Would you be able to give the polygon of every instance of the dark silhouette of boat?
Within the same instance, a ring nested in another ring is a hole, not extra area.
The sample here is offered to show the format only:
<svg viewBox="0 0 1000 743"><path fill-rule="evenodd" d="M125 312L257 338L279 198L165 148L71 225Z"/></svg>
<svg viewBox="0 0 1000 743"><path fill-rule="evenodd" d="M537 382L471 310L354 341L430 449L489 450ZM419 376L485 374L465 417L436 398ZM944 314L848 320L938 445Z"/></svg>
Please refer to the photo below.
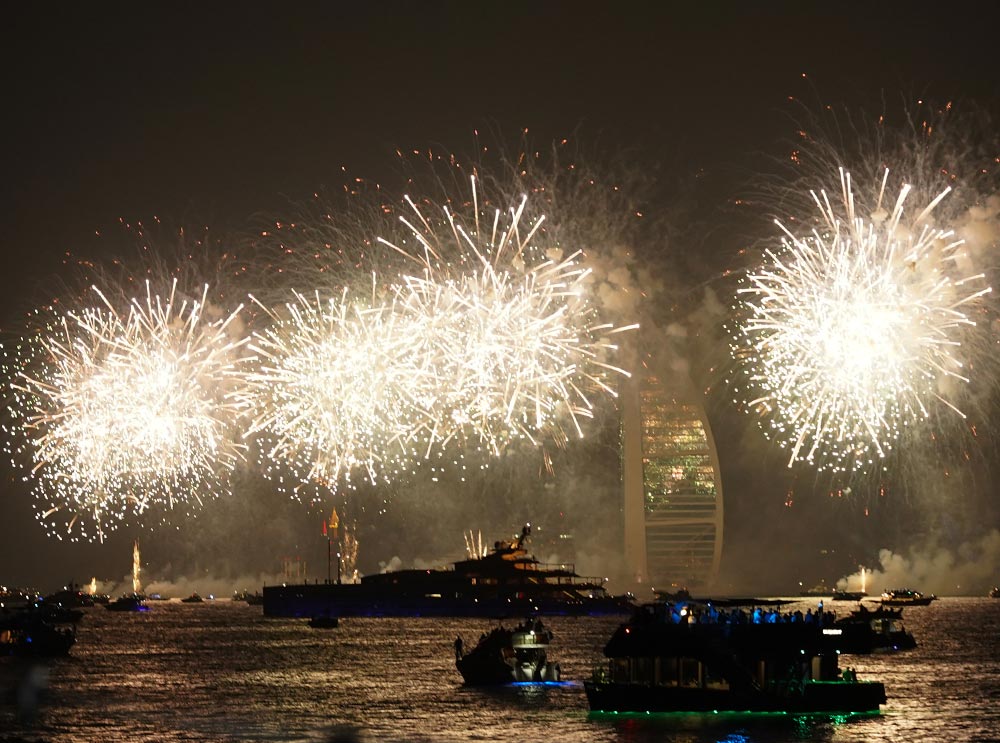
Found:
<svg viewBox="0 0 1000 743"><path fill-rule="evenodd" d="M80 590L79 586L71 582L68 586L56 592L45 597L45 601L50 604L57 605L70 609L74 609L93 606L95 602L93 596Z"/></svg>
<svg viewBox="0 0 1000 743"><path fill-rule="evenodd" d="M891 606L895 607L900 606L926 606L936 599L935 595L926 596L918 591L906 588L883 591L881 598L881 604L884 606Z"/></svg>
<svg viewBox="0 0 1000 743"><path fill-rule="evenodd" d="M578 576L572 565L544 565L528 554L526 546L531 526L525 526L519 537L509 542L500 540L487 555L455 562L452 569L395 571L363 577L357 584L325 583L264 586L264 616L310 617L328 614L334 616L449 616L512 617L562 615L617 615L630 613L633 607L631 596L616 597L607 595L603 579Z"/></svg>
<svg viewBox="0 0 1000 743"><path fill-rule="evenodd" d="M235 592L232 600L244 602L250 605L263 605L263 595L259 592L250 593L250 592L246 590Z"/></svg>
<svg viewBox="0 0 1000 743"><path fill-rule="evenodd" d="M310 627L318 629L328 629L337 628L339 625L339 617L324 615L311 618L308 623Z"/></svg>
<svg viewBox="0 0 1000 743"><path fill-rule="evenodd" d="M846 601L857 602L862 600L867 596L867 592L863 591L857 591L853 592L849 591L838 591L840 590L832 592L831 600L836 601Z"/></svg>
<svg viewBox="0 0 1000 743"><path fill-rule="evenodd" d="M0 616L0 656L42 657L65 656L76 641L75 630L72 625L58 626L33 611L4 612Z"/></svg>
<svg viewBox="0 0 1000 743"><path fill-rule="evenodd" d="M181 600L183 603L187 603L191 604L196 603L203 603L203 598L196 592Z"/></svg>
<svg viewBox="0 0 1000 743"><path fill-rule="evenodd" d="M497 685L518 682L554 682L560 679L560 664L548 661L546 652L553 637L552 632L543 626L540 620L529 620L511 630L501 625L482 635L476 646L469 653L464 653L462 639L457 637L455 644L456 666L467 685Z"/></svg>
<svg viewBox="0 0 1000 743"><path fill-rule="evenodd" d="M25 614L36 617L42 621L54 624L76 624L84 618L84 612L79 609L73 609L44 600L39 600L27 606L23 610Z"/></svg>
<svg viewBox="0 0 1000 743"><path fill-rule="evenodd" d="M907 631L902 622L902 608L880 608L870 610L862 604L847 616L834 621L834 630L840 630L843 636L838 643L838 648L844 653L862 654L892 652L916 648L917 644L912 634Z"/></svg>
<svg viewBox="0 0 1000 743"><path fill-rule="evenodd" d="M641 605L631 620L617 629L604 649L610 665L584 684L591 710L615 712L710 712L714 711L795 712L872 712L887 700L882 682L858 681L851 668L843 671L838 666L840 634L828 634L825 620L770 623L746 621L755 615L737 611L695 621L691 613L675 612L669 604Z"/></svg>
<svg viewBox="0 0 1000 743"><path fill-rule="evenodd" d="M799 592L799 596L806 598L811 598L830 597L835 592L826 585L825 580L821 580L818 584L809 589L803 590Z"/></svg>
<svg viewBox="0 0 1000 743"><path fill-rule="evenodd" d="M137 612L149 610L142 596L136 594L126 594L106 604L106 608L111 611L122 612Z"/></svg>

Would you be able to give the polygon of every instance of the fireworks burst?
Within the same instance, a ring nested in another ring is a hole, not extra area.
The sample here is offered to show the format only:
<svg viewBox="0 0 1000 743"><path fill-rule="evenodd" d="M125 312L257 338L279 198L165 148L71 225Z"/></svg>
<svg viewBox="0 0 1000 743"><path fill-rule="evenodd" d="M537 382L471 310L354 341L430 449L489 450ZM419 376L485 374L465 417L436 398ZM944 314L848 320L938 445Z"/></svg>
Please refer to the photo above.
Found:
<svg viewBox="0 0 1000 743"><path fill-rule="evenodd" d="M37 517L55 536L87 539L98 538L132 514L140 514L154 507L165 509L199 504L205 497L227 491L227 476L243 453L233 430L240 408L241 365L247 360L236 326L240 308L227 316L216 317L207 300L208 286L197 300L180 299L175 280L166 298L155 294L147 281L145 301L132 300L126 312L118 312L102 292L93 288L101 301L99 306L52 316L42 331L27 338L8 356L13 423L7 445L15 465L25 468L37 501Z"/></svg>
<svg viewBox="0 0 1000 743"><path fill-rule="evenodd" d="M624 372L605 361L617 348L608 338L625 329L599 323L586 291L587 271L579 265L579 252L566 257L555 246L544 249L536 242L542 219L522 223L526 200L505 212L481 213L473 180L473 224L464 225L447 206L429 217L407 197L413 216L400 218L407 230L399 240L380 240L408 264L389 281L373 275L371 293L362 299L344 290L336 299L298 295L279 312L269 311L275 324L254 336L252 347L264 362L252 376L254 417L248 433L262 435L264 456L288 467L300 482L317 481L332 487L360 468L374 482L412 467L415 460L440 457L452 441L498 453L515 441L566 440L565 426L581 436L580 418L592 416L591 390L615 394L609 376Z"/></svg>
<svg viewBox="0 0 1000 743"><path fill-rule="evenodd" d="M405 466L410 453L407 447L420 425L419 402L409 396L420 388L423 361L421 328L393 306L351 297L346 290L337 298L322 299L317 291L312 298L299 294L278 313L267 310L275 321L269 328L254 335L252 346L262 363L248 375L254 411L247 435L259 434L265 473L278 477L269 466L277 461L291 469L299 483L314 481L334 487L343 475L349 482L352 471L363 469L371 481L376 481L380 472L396 473Z"/></svg>
<svg viewBox="0 0 1000 743"><path fill-rule="evenodd" d="M766 433L790 451L789 465L801 460L832 471L864 470L889 452L903 428L927 417L939 403L962 415L952 398L956 382L968 382L964 341L976 323L969 316L978 299L989 292L982 274L970 275L966 251L950 230L932 227L928 217L949 191L940 192L911 222L902 220L909 187L903 186L890 211L882 206L889 171L884 174L873 211L867 218L858 214L850 175L840 170L841 199L835 208L824 191L812 195L821 219L810 235L797 236L778 221L784 234L779 251L766 251L764 265L748 275L740 292L744 317L734 336L733 356L744 365L748 409L756 412Z"/></svg>

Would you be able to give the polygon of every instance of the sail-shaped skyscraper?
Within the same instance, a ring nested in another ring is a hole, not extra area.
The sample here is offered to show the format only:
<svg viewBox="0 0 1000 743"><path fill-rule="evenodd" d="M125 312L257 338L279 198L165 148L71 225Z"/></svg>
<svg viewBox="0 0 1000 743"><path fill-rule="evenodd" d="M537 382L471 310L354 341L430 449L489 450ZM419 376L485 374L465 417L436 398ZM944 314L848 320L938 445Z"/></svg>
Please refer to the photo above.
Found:
<svg viewBox="0 0 1000 743"><path fill-rule="evenodd" d="M665 591L709 588L718 576L723 542L723 495L718 456L705 408L686 374L674 371L660 377L640 370L623 385L621 403L622 475L624 495L625 561L631 581Z"/></svg>

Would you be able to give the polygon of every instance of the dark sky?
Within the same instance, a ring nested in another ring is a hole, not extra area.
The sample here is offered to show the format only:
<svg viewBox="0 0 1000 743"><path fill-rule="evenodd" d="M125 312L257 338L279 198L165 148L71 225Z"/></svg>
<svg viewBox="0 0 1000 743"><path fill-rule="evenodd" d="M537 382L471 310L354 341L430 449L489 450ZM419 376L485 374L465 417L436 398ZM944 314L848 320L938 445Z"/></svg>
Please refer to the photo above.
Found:
<svg viewBox="0 0 1000 743"><path fill-rule="evenodd" d="M995 45L1000 9L995 3L851 3L328 2L322 3L154 3L23 4L6 12L0 66L4 155L0 199L0 301L6 331L29 299L45 295L66 251L99 256L105 245L94 233L108 234L118 218L148 220L154 215L237 230L253 215L337 181L340 165L378 180L389 170L392 150L438 143L457 151L469 147L475 127L531 128L540 141L578 130L592 140L629 147L653 164L660 161L731 172L736 176L753 152L776 153L790 133L786 98L816 92L826 102L877 109L882 99L909 94L995 104L1000 98ZM52 585L79 573L124 574L126 557L103 548L57 546L43 536L22 496L14 488L0 500L0 582ZM815 540L789 536L793 551ZM738 523L728 525L738 545ZM737 498L745 482L728 489Z"/></svg>

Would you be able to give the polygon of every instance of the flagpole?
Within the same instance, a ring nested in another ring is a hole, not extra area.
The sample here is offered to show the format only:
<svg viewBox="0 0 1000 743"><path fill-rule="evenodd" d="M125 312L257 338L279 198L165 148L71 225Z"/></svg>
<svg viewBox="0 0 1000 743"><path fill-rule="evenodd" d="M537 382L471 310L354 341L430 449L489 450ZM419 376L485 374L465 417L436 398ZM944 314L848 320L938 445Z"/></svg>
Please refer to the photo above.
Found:
<svg viewBox="0 0 1000 743"><path fill-rule="evenodd" d="M327 537L328 541L328 572L327 583L332 584L332 540L334 536L339 536L339 519L335 507L331 513L329 522L324 521L323 530ZM339 545L337 554L338 562L338 578L337 583L340 584L341 572L341 555Z"/></svg>

